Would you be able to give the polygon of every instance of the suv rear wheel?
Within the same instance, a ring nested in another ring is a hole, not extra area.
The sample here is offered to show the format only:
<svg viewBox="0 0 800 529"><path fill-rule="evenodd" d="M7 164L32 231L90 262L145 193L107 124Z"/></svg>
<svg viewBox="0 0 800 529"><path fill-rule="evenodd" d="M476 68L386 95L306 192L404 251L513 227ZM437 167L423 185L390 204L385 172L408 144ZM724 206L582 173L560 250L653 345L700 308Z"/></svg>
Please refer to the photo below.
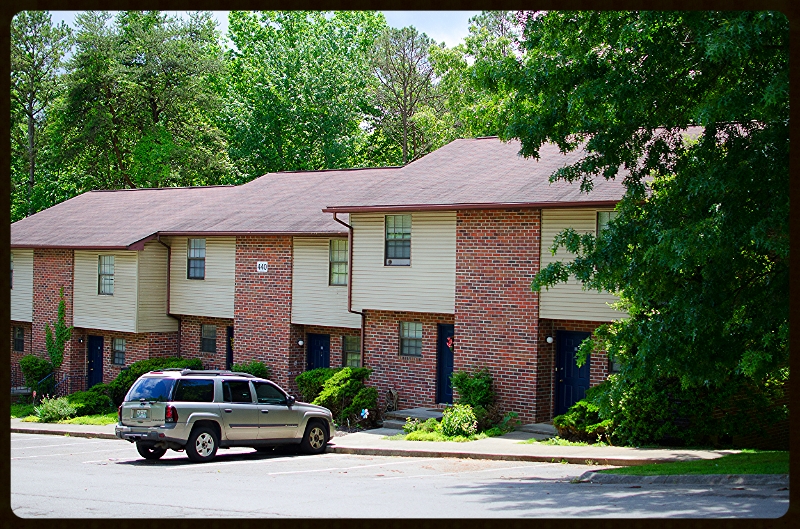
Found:
<svg viewBox="0 0 800 529"><path fill-rule="evenodd" d="M319 454L325 451L328 440L328 435L325 426L318 421L312 421L307 425L304 436L301 442L301 447L302 451L308 454Z"/></svg>
<svg viewBox="0 0 800 529"><path fill-rule="evenodd" d="M208 462L214 458L218 448L219 440L215 431L208 427L196 427L190 435L185 448L187 456L194 462Z"/></svg>
<svg viewBox="0 0 800 529"><path fill-rule="evenodd" d="M166 449L158 448L141 442L137 442L136 445L137 450L142 457L149 460L158 460L166 453Z"/></svg>

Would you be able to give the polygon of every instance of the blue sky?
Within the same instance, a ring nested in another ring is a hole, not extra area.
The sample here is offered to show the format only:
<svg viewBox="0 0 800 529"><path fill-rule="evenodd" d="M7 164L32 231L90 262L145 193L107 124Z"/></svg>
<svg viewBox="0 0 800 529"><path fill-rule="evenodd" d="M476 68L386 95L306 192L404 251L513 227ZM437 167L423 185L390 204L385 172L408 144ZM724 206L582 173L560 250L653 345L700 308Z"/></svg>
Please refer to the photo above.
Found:
<svg viewBox="0 0 800 529"><path fill-rule="evenodd" d="M438 43L444 42L448 47L452 47L460 43L468 33L468 18L477 15L480 11L383 11L385 17L389 26L399 28L413 25L417 30L426 34ZM74 19L78 11L51 11L54 22L66 21L69 25L74 26ZM224 35L227 30L227 11L211 11L219 23L219 28ZM168 11L172 14L181 13L176 11Z"/></svg>

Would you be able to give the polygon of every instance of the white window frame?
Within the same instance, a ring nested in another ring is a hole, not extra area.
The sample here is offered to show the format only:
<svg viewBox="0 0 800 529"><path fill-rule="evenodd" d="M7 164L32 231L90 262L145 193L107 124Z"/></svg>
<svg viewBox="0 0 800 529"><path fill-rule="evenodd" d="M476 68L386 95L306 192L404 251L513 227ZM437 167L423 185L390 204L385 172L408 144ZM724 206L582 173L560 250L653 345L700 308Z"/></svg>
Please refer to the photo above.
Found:
<svg viewBox="0 0 800 529"><path fill-rule="evenodd" d="M351 367L356 368L361 367L361 349L360 336L354 335L343 335L342 338L343 364L344 367ZM348 348L348 341L350 341L350 346L352 347Z"/></svg>
<svg viewBox="0 0 800 529"><path fill-rule="evenodd" d="M112 346L112 365L125 365L126 339L122 338L111 338Z"/></svg>
<svg viewBox="0 0 800 529"><path fill-rule="evenodd" d="M617 217L619 211L611 210L602 211L597 211L596 220L596 235L598 235L607 229L607 226L610 221Z"/></svg>
<svg viewBox="0 0 800 529"><path fill-rule="evenodd" d="M418 357L422 356L423 323L419 322L400 322L400 356L414 356ZM408 352L413 350L415 352Z"/></svg>
<svg viewBox="0 0 800 529"><path fill-rule="evenodd" d="M411 244L412 216L409 214L401 215L385 215L384 236L384 266L410 266L411 262ZM403 243L402 248L407 247L407 252L402 252L403 254L407 253L408 257L397 257L394 255L396 248L394 243ZM394 248L390 253L390 246Z"/></svg>
<svg viewBox="0 0 800 529"><path fill-rule="evenodd" d="M201 324L201 333L200 348L201 352L208 353L216 353L217 341L217 332L216 325L210 324ZM206 349L206 345L213 339L213 350ZM212 338L211 333L213 329L213 336Z"/></svg>
<svg viewBox="0 0 800 529"><path fill-rule="evenodd" d="M187 279L194 280L205 280L205 269L207 249L206 238L189 238L187 241ZM202 266L195 267L195 270L201 270L201 275L197 276L192 276L192 263L194 262L202 263Z"/></svg>
<svg viewBox="0 0 800 529"><path fill-rule="evenodd" d="M348 276L348 239L331 239L329 243L329 286L347 286ZM342 244L344 248L341 248Z"/></svg>
<svg viewBox="0 0 800 529"><path fill-rule="evenodd" d="M115 255L98 255L98 295L103 295L114 296L114 291L115 259Z"/></svg>

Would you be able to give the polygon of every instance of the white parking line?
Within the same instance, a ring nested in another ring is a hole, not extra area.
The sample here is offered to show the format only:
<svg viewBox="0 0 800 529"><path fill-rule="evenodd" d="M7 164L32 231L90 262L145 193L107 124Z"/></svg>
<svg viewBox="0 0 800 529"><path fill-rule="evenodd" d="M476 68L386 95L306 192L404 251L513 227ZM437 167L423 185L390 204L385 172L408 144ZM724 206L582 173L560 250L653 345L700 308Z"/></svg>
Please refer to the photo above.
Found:
<svg viewBox="0 0 800 529"><path fill-rule="evenodd" d="M14 450L37 449L41 448L58 447L89 444L101 443L105 441L86 441L84 442L73 443L46 445L41 445L22 447L13 447L10 449Z"/></svg>
<svg viewBox="0 0 800 529"><path fill-rule="evenodd" d="M45 454L41 455L25 456L11 457L11 460L15 460L22 459L43 457L62 456L67 456L83 454L105 452L109 452L126 450L129 448L116 448L118 449L106 450L97 450L86 452L75 452L55 454Z"/></svg>
<svg viewBox="0 0 800 529"><path fill-rule="evenodd" d="M265 473L261 475L277 475L296 474L333 471L350 470L381 466L391 466L414 463L416 461L404 461L389 463L382 463L367 465L361 465L349 467L334 467L322 469L301 470ZM226 462L222 461L195 465L188 465L174 468L203 469L219 465L227 466L241 464L246 464L251 465L262 462L267 463L275 461L275 459L259 459L261 460L236 461Z"/></svg>
<svg viewBox="0 0 800 529"><path fill-rule="evenodd" d="M446 473L422 474L404 476L384 477L375 477L374 480L380 480L407 479L425 477L436 477L460 474L466 474L486 472L503 471L518 469L530 468L530 466L518 466L516 467L494 468L492 469L476 470Z"/></svg>

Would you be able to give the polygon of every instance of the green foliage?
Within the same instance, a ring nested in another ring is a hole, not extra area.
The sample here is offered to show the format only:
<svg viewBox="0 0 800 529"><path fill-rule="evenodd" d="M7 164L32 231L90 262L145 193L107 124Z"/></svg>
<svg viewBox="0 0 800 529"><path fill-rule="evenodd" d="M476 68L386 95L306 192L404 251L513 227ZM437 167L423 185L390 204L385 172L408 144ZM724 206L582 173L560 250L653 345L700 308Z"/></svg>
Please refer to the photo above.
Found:
<svg viewBox="0 0 800 529"><path fill-rule="evenodd" d="M298 390L304 402L313 402L319 395L322 390L324 383L335 374L344 368L318 368L312 370L306 371L297 376L295 380L298 386ZM363 382L371 374L371 370L367 368L347 368L351 370L351 375L355 378Z"/></svg>
<svg viewBox="0 0 800 529"><path fill-rule="evenodd" d="M59 421L60 423L71 424L94 425L106 425L118 423L117 411L115 410L104 414L97 414L78 416L72 418Z"/></svg>
<svg viewBox="0 0 800 529"><path fill-rule="evenodd" d="M492 385L492 376L486 368L483 368L474 372L458 371L453 372L451 376L451 382L452 386L458 393L459 398L457 402L474 407L487 407L494 403L495 399L495 395Z"/></svg>
<svg viewBox="0 0 800 529"><path fill-rule="evenodd" d="M75 415L82 416L93 415L107 413L114 410L114 404L111 398L105 394L95 391L80 391L67 396L69 404L75 408Z"/></svg>
<svg viewBox="0 0 800 529"><path fill-rule="evenodd" d="M33 355L25 355L20 359L19 363L26 386L37 392L37 395L44 395L51 391L55 381L51 377L40 385L39 382L52 373L53 373L53 366L51 362Z"/></svg>
<svg viewBox="0 0 800 529"><path fill-rule="evenodd" d="M789 451L772 451L768 452L744 451L736 454L728 454L716 459L705 459L690 461L680 461L632 466L604 470L600 472L611 474L636 475L697 475L720 474L734 475L743 474L789 474Z"/></svg>
<svg viewBox="0 0 800 529"><path fill-rule="evenodd" d="M21 418L29 416L34 413L34 405L30 403L16 403L11 405L11 418Z"/></svg>
<svg viewBox="0 0 800 529"><path fill-rule="evenodd" d="M365 368L355 368L346 367L336 369L332 376L326 379L318 396L313 400L312 404L323 406L330 409L336 421L340 424L361 422L360 412L366 408L369 412L368 422L372 422L377 419L377 389L364 386L364 382L371 373L371 369Z"/></svg>
<svg viewBox="0 0 800 529"><path fill-rule="evenodd" d="M59 301L57 311L57 318L52 329L49 323L45 323L45 330L46 348L54 370L58 370L62 364L64 355L65 345L72 336L73 327L66 325L66 305L64 295L64 287L61 287L59 293Z"/></svg>
<svg viewBox="0 0 800 529"><path fill-rule="evenodd" d="M441 432L441 423L434 418L430 418L423 422L416 418L412 418L408 417L402 428L404 432L409 433L417 431L428 432Z"/></svg>
<svg viewBox="0 0 800 529"><path fill-rule="evenodd" d="M543 142L556 143L563 152L576 152L575 161L552 174L552 179L579 183L585 192L611 178L621 179L627 193L617 207L618 216L601 234L580 234L568 229L555 239L551 252L563 248L577 256L573 261L554 263L538 272L532 286L536 290L576 277L588 289L619 293L621 306L629 315L595 331L600 347L622 363L621 375L633 387L642 387L650 380L678 380L682 388L720 387L729 378L744 375L756 383L789 365L789 23L784 14L774 11L697 11L577 12L549 11L528 17L521 56L512 60L495 54L479 58L473 72L503 100L503 139L520 138L524 156L537 156Z"/></svg>
<svg viewBox="0 0 800 529"><path fill-rule="evenodd" d="M55 422L75 416L76 412L76 408L70 404L66 397L57 398L53 399L45 397L41 401L40 405L35 407L34 411L40 422Z"/></svg>
<svg viewBox="0 0 800 529"><path fill-rule="evenodd" d="M498 425L505 420L508 426L510 419L509 415L504 416L502 411L499 405L495 403L484 406L478 405L472 407L478 422L478 431L484 431L494 426ZM463 403L460 399L459 403ZM510 429L514 429L512 425Z"/></svg>
<svg viewBox="0 0 800 529"><path fill-rule="evenodd" d="M252 362L233 364L231 367L231 371L248 373L261 378L269 379L271 375L271 371L269 367L262 362L258 361L250 361Z"/></svg>
<svg viewBox="0 0 800 529"><path fill-rule="evenodd" d="M454 406L444 410L441 423L441 432L446 436L461 436L468 437L477 433L477 420L471 406L469 405L455 404Z"/></svg>
<svg viewBox="0 0 800 529"><path fill-rule="evenodd" d="M587 400L583 399L571 406L567 413L554 417L553 422L561 438L570 441L593 442L607 440L613 428L613 421L609 419L600 419L598 406Z"/></svg>

